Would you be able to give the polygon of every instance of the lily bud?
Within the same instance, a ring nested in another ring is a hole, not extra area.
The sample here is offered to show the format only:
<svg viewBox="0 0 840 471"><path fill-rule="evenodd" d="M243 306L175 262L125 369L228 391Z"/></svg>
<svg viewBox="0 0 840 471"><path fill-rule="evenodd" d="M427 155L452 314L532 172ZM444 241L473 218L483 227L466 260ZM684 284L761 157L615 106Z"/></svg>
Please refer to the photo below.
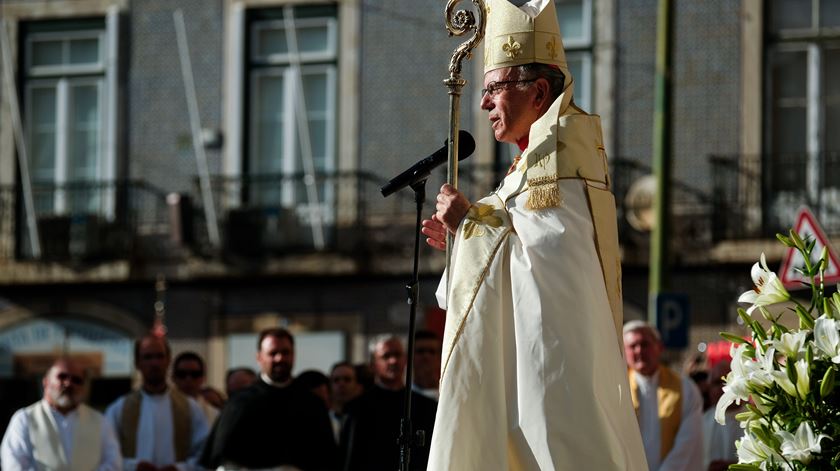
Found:
<svg viewBox="0 0 840 471"><path fill-rule="evenodd" d="M831 367L827 369L820 386L820 396L825 399L830 395L833 390L835 381L835 368Z"/></svg>

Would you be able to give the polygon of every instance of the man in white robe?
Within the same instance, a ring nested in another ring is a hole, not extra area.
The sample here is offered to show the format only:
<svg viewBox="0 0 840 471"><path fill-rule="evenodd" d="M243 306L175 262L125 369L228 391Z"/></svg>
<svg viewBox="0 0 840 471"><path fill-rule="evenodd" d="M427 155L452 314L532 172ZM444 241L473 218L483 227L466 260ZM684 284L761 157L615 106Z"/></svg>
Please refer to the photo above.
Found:
<svg viewBox="0 0 840 471"><path fill-rule="evenodd" d="M647 470L620 348L621 305L620 272L615 211L598 117L585 113L573 104L573 80L566 63L553 1L530 1L520 9L505 0L490 0L485 47L485 73L481 107L487 111L497 141L517 144L523 152L495 193L473 204L447 184L437 197L436 214L422 225L429 245L444 250L446 231L456 235L451 271L441 282L437 297L447 312L443 346L440 398L428 470L510 469L521 470Z"/></svg>
<svg viewBox="0 0 840 471"><path fill-rule="evenodd" d="M126 471L186 471L197 468L198 457L209 430L206 418L196 401L184 395L166 382L167 371L171 362L171 348L165 338L149 335L135 341L135 366L141 373L143 382L140 390L132 392L119 398L107 408L105 415L116 431L123 456L123 466Z"/></svg>
<svg viewBox="0 0 840 471"><path fill-rule="evenodd" d="M630 321L623 328L624 345L632 396L637 412L644 447L650 471L701 471L703 467L703 454L702 397L693 380L661 364L660 357L664 349L658 331L643 321Z"/></svg>
<svg viewBox="0 0 840 471"><path fill-rule="evenodd" d="M118 471L122 469L119 448L113 429L100 413L82 403L86 377L84 370L70 359L62 358L54 363L43 378L44 395L42 400L16 412L12 418L0 445L0 466L7 471L48 470L75 471Z"/></svg>

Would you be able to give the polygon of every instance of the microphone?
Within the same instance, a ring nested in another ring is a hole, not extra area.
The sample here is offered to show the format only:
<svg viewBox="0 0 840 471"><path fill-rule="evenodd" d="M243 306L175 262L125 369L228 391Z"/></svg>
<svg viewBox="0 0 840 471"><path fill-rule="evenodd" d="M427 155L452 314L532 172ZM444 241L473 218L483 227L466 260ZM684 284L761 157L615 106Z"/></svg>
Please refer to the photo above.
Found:
<svg viewBox="0 0 840 471"><path fill-rule="evenodd" d="M393 193L407 186L412 185L427 178L433 169L447 161L448 157L448 138L442 147L429 156L421 160L405 171L390 180L381 190L383 197L387 197ZM463 130L459 130L458 151L459 161L468 157L475 151L475 142L471 134Z"/></svg>

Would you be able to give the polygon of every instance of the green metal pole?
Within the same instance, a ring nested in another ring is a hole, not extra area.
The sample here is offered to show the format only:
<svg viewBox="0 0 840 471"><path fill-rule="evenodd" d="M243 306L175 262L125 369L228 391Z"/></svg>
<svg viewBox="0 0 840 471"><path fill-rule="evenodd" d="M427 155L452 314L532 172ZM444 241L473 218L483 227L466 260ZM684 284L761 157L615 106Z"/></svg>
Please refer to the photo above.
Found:
<svg viewBox="0 0 840 471"><path fill-rule="evenodd" d="M655 220L651 234L650 242L648 319L650 324L656 326L656 301L658 294L667 289L667 273L668 263L670 196L670 156L671 152L670 129L671 61L671 18L671 0L658 0L655 84L655 93L653 145L653 171L657 183L654 202L654 214Z"/></svg>

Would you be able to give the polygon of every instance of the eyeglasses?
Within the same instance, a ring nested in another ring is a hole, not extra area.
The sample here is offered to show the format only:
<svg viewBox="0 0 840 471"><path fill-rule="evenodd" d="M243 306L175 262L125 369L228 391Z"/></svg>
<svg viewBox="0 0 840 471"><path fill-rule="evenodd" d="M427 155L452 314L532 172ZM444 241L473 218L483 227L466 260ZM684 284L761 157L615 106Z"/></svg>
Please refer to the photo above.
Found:
<svg viewBox="0 0 840 471"><path fill-rule="evenodd" d="M83 384L83 378L79 376L66 373L58 373L57 378L60 382L69 381L73 384L79 386Z"/></svg>
<svg viewBox="0 0 840 471"><path fill-rule="evenodd" d="M174 376L179 379L185 379L187 378L198 379L204 376L204 372L200 370L186 370L180 369L174 371Z"/></svg>
<svg viewBox="0 0 840 471"><path fill-rule="evenodd" d="M508 85L522 83L529 83L534 82L538 79L524 79L520 80L514 80L496 81L488 83L486 88L481 89L481 97L483 98L485 94L489 94L492 98L503 90L508 88Z"/></svg>

